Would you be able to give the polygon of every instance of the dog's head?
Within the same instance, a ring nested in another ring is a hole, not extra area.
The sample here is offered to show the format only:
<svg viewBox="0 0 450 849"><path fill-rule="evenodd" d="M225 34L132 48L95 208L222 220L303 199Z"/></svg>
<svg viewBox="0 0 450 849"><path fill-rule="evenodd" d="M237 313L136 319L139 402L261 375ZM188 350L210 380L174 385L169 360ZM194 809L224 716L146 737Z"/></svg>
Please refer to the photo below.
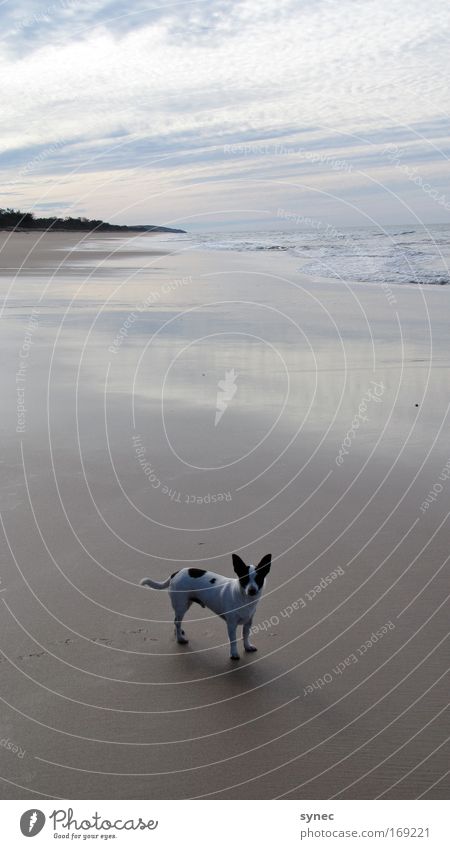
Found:
<svg viewBox="0 0 450 849"><path fill-rule="evenodd" d="M265 555L261 560L257 566L251 565L247 566L241 558L236 554L232 554L234 570L238 577L242 591L249 597L257 597L261 592L264 586L265 579L271 567L271 554Z"/></svg>

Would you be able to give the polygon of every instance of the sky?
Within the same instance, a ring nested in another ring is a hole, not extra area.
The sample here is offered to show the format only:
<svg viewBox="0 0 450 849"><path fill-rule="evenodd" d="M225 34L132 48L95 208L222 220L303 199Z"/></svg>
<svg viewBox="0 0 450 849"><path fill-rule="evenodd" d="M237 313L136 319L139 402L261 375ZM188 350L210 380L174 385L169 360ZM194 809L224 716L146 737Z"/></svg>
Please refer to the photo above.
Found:
<svg viewBox="0 0 450 849"><path fill-rule="evenodd" d="M239 0L196 0L182 3L102 0L0 0L0 205L59 215L85 215L119 223L162 224L190 229L293 229L312 220L344 225L450 222L450 189L448 159L450 152L449 44L450 22L447 0Z"/></svg>

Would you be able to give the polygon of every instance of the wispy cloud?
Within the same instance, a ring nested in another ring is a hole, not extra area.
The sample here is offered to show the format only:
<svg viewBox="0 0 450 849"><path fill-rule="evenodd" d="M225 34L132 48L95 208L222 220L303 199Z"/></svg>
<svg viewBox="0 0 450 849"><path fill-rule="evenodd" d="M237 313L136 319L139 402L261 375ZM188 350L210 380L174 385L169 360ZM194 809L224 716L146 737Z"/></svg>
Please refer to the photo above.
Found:
<svg viewBox="0 0 450 849"><path fill-rule="evenodd" d="M26 174L28 202L54 202L70 194L93 214L111 215L135 202L137 186L141 192L139 210L143 220L157 218L159 208L166 220L226 208L246 207L284 205L306 190L319 208L317 190L339 196L325 211L343 214L339 197L349 197L366 188L368 198L375 190L385 196L386 216L391 214L392 199L386 186L411 198L412 184L386 157L387 143L402 144L410 161L432 173L437 186L444 186L450 142L449 121L441 112L448 99L448 4L442 0L430 0L425 11L421 0L199 0L151 5L140 0L89 3L82 0L28 1L0 5L2 27L0 64L3 128L0 152L0 177L19 186ZM414 199L421 215L441 218L418 188ZM227 152L226 145L254 142L254 149L243 154ZM338 170L332 162L345 159L349 167Z"/></svg>

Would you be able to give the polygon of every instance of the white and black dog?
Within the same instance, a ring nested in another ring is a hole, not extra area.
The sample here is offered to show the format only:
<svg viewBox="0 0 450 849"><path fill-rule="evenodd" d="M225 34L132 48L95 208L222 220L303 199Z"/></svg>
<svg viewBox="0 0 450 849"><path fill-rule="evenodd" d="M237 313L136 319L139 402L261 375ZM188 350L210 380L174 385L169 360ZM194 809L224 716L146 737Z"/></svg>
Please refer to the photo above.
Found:
<svg viewBox="0 0 450 849"><path fill-rule="evenodd" d="M226 621L230 643L230 657L235 660L239 659L236 634L238 626L243 625L243 638L245 651L252 652L258 650L250 642L249 638L253 617L264 586L265 580L271 566L271 554L265 555L256 567L252 565L247 566L238 555L232 554L233 566L238 579L231 579L212 572L196 568L185 568L173 573L166 581L160 582L145 577L140 584L155 589L168 589L175 616L174 621L177 642L184 645L189 642L182 627L182 620L192 603L197 603L203 607L207 607Z"/></svg>

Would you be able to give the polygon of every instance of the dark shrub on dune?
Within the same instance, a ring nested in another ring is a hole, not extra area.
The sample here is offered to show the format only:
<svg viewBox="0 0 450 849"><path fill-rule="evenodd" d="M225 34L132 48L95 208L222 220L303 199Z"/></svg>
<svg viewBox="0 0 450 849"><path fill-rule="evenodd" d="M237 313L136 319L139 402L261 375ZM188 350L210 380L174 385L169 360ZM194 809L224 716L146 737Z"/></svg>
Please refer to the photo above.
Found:
<svg viewBox="0 0 450 849"><path fill-rule="evenodd" d="M151 232L185 232L185 231L157 225L138 225L134 226L114 225L100 220L81 217L76 218L69 216L64 218L52 217L36 217L34 213L24 212L10 208L4 209L0 208L0 229L29 230L50 230L73 231L102 231L118 232L128 231Z"/></svg>

